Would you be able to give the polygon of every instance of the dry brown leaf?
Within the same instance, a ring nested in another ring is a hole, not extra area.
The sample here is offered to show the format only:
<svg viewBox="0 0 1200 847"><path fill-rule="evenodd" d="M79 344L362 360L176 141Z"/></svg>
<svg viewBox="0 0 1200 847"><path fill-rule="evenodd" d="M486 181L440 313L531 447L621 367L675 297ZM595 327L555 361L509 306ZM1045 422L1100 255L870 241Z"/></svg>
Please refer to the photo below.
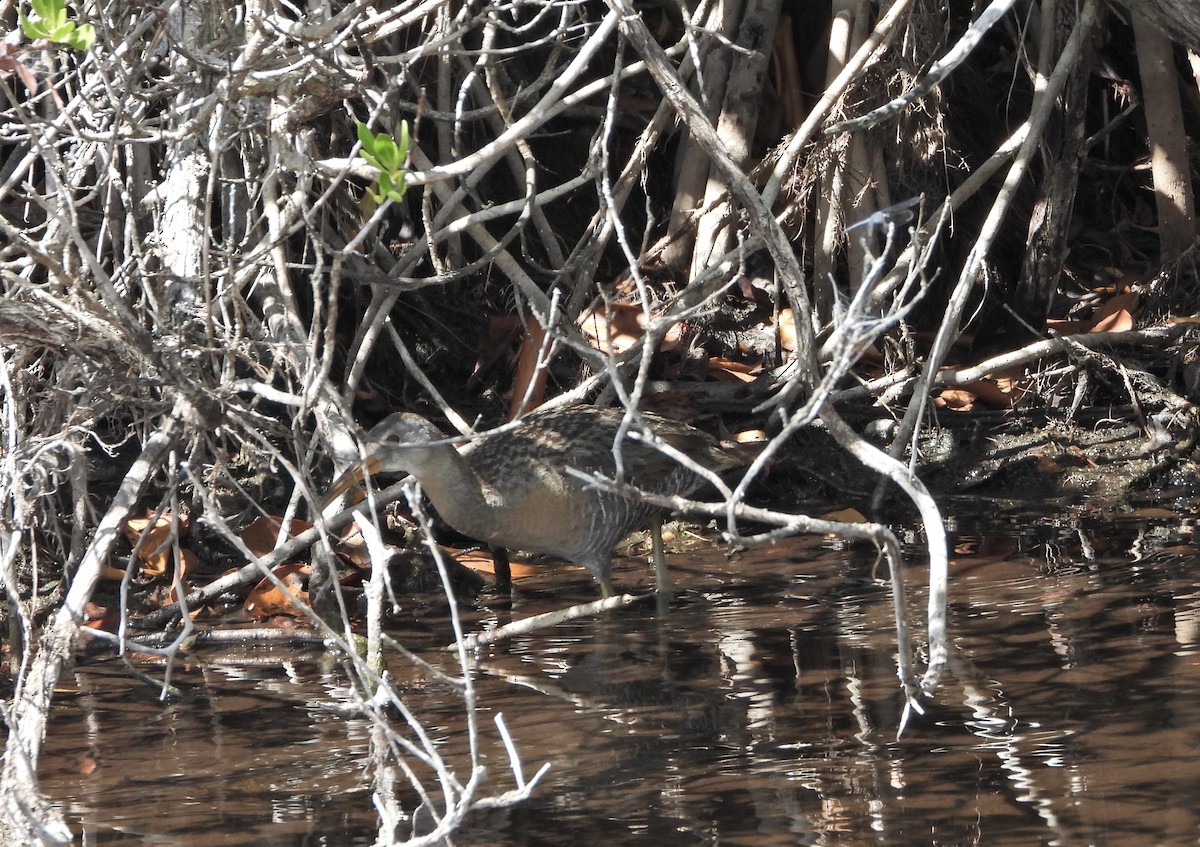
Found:
<svg viewBox="0 0 1200 847"><path fill-rule="evenodd" d="M1141 296L1139 292L1127 289L1107 299L1097 310L1095 318L1099 319L1116 312L1123 311L1136 313L1140 306Z"/></svg>
<svg viewBox="0 0 1200 847"><path fill-rule="evenodd" d="M264 516L260 515L242 530L239 536L249 549L256 556L262 557L272 552L275 548L277 539L282 522L282 518L274 516ZM311 528L313 524L297 519L293 519L288 529L287 537L291 538Z"/></svg>
<svg viewBox="0 0 1200 847"><path fill-rule="evenodd" d="M269 578L264 577L249 594L244 604L245 612L259 619L280 615L300 616L305 613L293 602L292 598ZM274 568L272 572L290 591L300 603L308 604L308 595L303 586L304 579L310 572L309 566L297 563L289 563Z"/></svg>
<svg viewBox="0 0 1200 847"><path fill-rule="evenodd" d="M794 352L797 347L797 330L794 312L792 308L786 308L780 311L778 318L778 331L780 348L789 352Z"/></svg>
<svg viewBox="0 0 1200 847"><path fill-rule="evenodd" d="M760 444L765 443L770 440L765 430L759 429L747 429L736 432L733 437L733 441L738 444Z"/></svg>
<svg viewBox="0 0 1200 847"><path fill-rule="evenodd" d="M181 548L182 566L180 574L180 580L186 593L187 589L187 583L189 575L194 572L198 564L198 556L191 549ZM178 595L175 581L172 579L169 595L169 603L177 603L181 599Z"/></svg>
<svg viewBox="0 0 1200 847"><path fill-rule="evenodd" d="M820 516L821 519L825 520L856 524L868 522L865 516L859 511L853 508L846 508L826 513Z"/></svg>
<svg viewBox="0 0 1200 847"><path fill-rule="evenodd" d="M365 569L371 566L371 554L357 524L352 523L347 526L335 547L336 554L342 559L356 568Z"/></svg>
<svg viewBox="0 0 1200 847"><path fill-rule="evenodd" d="M1122 309L1104 316L1095 320L1090 328L1089 332L1118 332L1131 330L1135 324L1135 319L1129 311Z"/></svg>
<svg viewBox="0 0 1200 847"><path fill-rule="evenodd" d="M531 314L526 320L524 336L518 354L512 394L510 402L509 416L510 420L518 417L525 411L540 405L544 397L548 374L548 367L544 365L539 368L538 363L542 352L546 331Z"/></svg>
<svg viewBox="0 0 1200 847"><path fill-rule="evenodd" d="M1060 336L1066 336L1083 333L1088 331L1092 325L1091 320L1065 319L1046 319L1046 326Z"/></svg>
<svg viewBox="0 0 1200 847"><path fill-rule="evenodd" d="M124 579L125 574L125 570L116 568L110 565L104 564L100 570L100 578L104 580L113 581L120 581Z"/></svg>
<svg viewBox="0 0 1200 847"><path fill-rule="evenodd" d="M480 377L485 372L509 350L511 345L519 336L522 325L515 315L494 315L489 318L487 336L479 350L474 368L468 380L468 385L473 385Z"/></svg>
<svg viewBox="0 0 1200 847"><path fill-rule="evenodd" d="M615 303L602 305L584 312L577 322L581 331L597 350L614 355L619 355L639 343L647 323L646 314L639 305L627 303ZM659 351L668 351L676 348L683 338L683 324L675 323L667 332L659 346Z"/></svg>
<svg viewBox="0 0 1200 847"><path fill-rule="evenodd" d="M959 411L968 411L973 410L975 406L976 396L973 392L962 388L945 388L933 399L936 407Z"/></svg>
<svg viewBox="0 0 1200 847"><path fill-rule="evenodd" d="M1016 380L1005 377L997 377L971 383L968 388L976 393L979 399L991 406L998 408L1013 408L1023 397L1025 392L1021 389Z"/></svg>
<svg viewBox="0 0 1200 847"><path fill-rule="evenodd" d="M741 362L719 357L710 357L707 370L708 375L716 381L739 381L745 383L753 383L757 378L753 372L757 367Z"/></svg>
<svg viewBox="0 0 1200 847"><path fill-rule="evenodd" d="M1015 407L1024 397L1026 391L1016 380L1008 377L999 377L973 381L965 385L943 389L934 400L936 406L956 411L971 411L983 406L1002 409Z"/></svg>
<svg viewBox="0 0 1200 847"><path fill-rule="evenodd" d="M116 633L121 621L119 609L110 608L89 602L85 608L85 619L82 625L83 627L112 633Z"/></svg>
<svg viewBox="0 0 1200 847"><path fill-rule="evenodd" d="M124 655L129 661L149 665L164 665L167 661L166 657L159 654L146 653L134 651L127 651Z"/></svg>
<svg viewBox="0 0 1200 847"><path fill-rule="evenodd" d="M495 575L495 559L486 550L476 549L467 550L449 549L451 556L462 565L474 571ZM545 573L547 569L510 559L510 571L513 579L521 579Z"/></svg>
<svg viewBox="0 0 1200 847"><path fill-rule="evenodd" d="M1136 315L1140 302L1140 295L1136 292L1126 290L1109 298L1097 308L1094 314L1088 319L1047 320L1047 326L1053 329L1060 335L1067 335L1094 332L1130 331L1136 324Z"/></svg>
<svg viewBox="0 0 1200 847"><path fill-rule="evenodd" d="M160 577L170 574L171 556L174 545L172 541L172 517L164 513L154 520L150 517L128 519L123 526L123 531L126 537L137 549L137 554L143 573L153 577ZM183 575L195 565L197 560L194 554L184 549ZM185 536L189 525L189 518L185 515L180 515L177 520L180 538ZM145 535L145 540L138 544Z"/></svg>
<svg viewBox="0 0 1200 847"><path fill-rule="evenodd" d="M1037 471L1041 473L1062 473L1063 467L1057 460L1052 457L1046 456L1041 456L1037 458L1035 466Z"/></svg>

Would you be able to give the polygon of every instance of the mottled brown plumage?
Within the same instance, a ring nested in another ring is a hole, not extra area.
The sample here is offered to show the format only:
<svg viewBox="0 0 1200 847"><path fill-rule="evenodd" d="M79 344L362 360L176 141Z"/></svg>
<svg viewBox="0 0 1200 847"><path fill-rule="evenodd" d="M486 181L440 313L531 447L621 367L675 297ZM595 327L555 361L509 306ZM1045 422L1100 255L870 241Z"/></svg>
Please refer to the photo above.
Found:
<svg viewBox="0 0 1200 847"><path fill-rule="evenodd" d="M657 529L662 509L593 488L567 472L567 467L613 479L617 471L612 449L623 415L623 410L583 406L528 415L515 429L484 436L459 451L445 441L446 436L424 418L410 413L394 413L370 431L365 441L367 459L352 466L332 486L329 498L348 490L367 473L409 472L418 480L441 517L457 531L490 545L553 555L583 566L599 581L604 597L612 594L611 553L615 544L631 531L653 523ZM702 479L648 443L627 438L621 442L624 480L649 493L686 496L702 484ZM722 450L710 436L688 425L645 413L643 417L657 437L702 465L719 472L740 463Z"/></svg>

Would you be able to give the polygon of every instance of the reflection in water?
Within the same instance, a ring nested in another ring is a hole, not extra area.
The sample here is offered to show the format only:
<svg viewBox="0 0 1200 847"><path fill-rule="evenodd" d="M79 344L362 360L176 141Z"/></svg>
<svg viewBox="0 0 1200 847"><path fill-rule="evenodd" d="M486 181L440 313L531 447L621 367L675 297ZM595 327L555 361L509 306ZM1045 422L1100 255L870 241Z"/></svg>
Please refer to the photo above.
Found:
<svg viewBox="0 0 1200 847"><path fill-rule="evenodd" d="M478 693L485 711L502 712L530 772L547 760L554 766L529 804L475 815L456 844L557 845L576 841L617 845L661 838L673 844L1194 844L1200 834L1200 648L1200 584L1194 556L1163 530L1113 521L1023 519L959 530L951 586L952 673L925 714L896 740L901 705L887 585L869 579L872 551L834 551L813 538L727 560L716 550L671 558L675 577L688 590L665 619L640 606L492 646L478 657ZM264 666L223 653L199 656L175 677L191 697L164 707L115 661L79 666L75 692L58 696L42 771L44 790L63 803L86 844L373 844L376 838L366 761L368 725L336 708L349 700L341 673L315 656L275 656ZM450 757L466 748L459 702L396 659L391 670ZM492 626L588 597L588 580L558 573L524 585L514 612L478 608L469 625ZM427 617L395 634L433 660L450 635L445 620ZM499 746L494 747L490 790L512 786ZM650 582L649 569L631 561L621 583ZM911 608L924 609L919 589L912 591Z"/></svg>

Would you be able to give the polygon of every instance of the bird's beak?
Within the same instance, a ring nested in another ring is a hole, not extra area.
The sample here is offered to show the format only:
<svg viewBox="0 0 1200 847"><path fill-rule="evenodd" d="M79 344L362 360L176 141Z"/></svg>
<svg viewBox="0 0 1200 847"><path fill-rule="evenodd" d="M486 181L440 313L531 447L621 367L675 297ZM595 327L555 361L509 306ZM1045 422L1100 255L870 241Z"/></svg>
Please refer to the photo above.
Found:
<svg viewBox="0 0 1200 847"><path fill-rule="evenodd" d="M322 511L339 496L365 481L367 475L373 475L378 472L380 463L378 457L370 457L364 460L359 460L350 465L331 485L321 503Z"/></svg>

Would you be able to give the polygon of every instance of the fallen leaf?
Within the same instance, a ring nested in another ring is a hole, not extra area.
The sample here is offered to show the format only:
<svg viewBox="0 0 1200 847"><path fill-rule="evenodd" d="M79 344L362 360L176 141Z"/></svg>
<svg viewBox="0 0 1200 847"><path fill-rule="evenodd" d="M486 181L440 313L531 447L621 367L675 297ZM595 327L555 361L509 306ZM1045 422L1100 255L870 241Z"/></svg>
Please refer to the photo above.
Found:
<svg viewBox="0 0 1200 847"><path fill-rule="evenodd" d="M976 395L971 391L961 388L945 388L933 399L936 407L959 411L971 411L975 408Z"/></svg>
<svg viewBox="0 0 1200 847"><path fill-rule="evenodd" d="M628 303L613 303L602 305L584 312L578 320L577 325L594 347L602 352L619 355L640 343L647 324L646 314L639 305ZM683 338L683 324L675 323L670 327L657 348L663 352L675 349Z"/></svg>
<svg viewBox="0 0 1200 847"><path fill-rule="evenodd" d="M120 581L124 579L125 574L125 570L117 568L107 564L103 564L100 570L100 578L105 580L114 581Z"/></svg>
<svg viewBox="0 0 1200 847"><path fill-rule="evenodd" d="M144 574L154 577L161 577L170 573L174 545L173 526L177 526L180 538L185 536L189 526L189 521L187 515L181 515L173 522L171 514L161 514L156 520L150 516L143 518L130 518L124 523L123 530L126 537L137 550L137 556ZM184 549L183 575L196 564L196 557Z"/></svg>
<svg viewBox="0 0 1200 847"><path fill-rule="evenodd" d="M820 516L821 520L836 521L846 523L860 524L868 522L866 517L859 511L853 508L846 508L826 513Z"/></svg>
<svg viewBox="0 0 1200 847"><path fill-rule="evenodd" d="M739 381L745 383L753 383L757 378L752 372L758 368L745 363L719 357L710 357L708 364L707 373L716 381Z"/></svg>
<svg viewBox="0 0 1200 847"><path fill-rule="evenodd" d="M1128 311L1122 309L1104 316L1095 320L1090 328L1089 332L1121 332L1131 330L1135 324L1134 316Z"/></svg>
<svg viewBox="0 0 1200 847"><path fill-rule="evenodd" d="M738 444L757 444L766 443L769 439L765 430L759 429L745 429L734 434L733 441Z"/></svg>
<svg viewBox="0 0 1200 847"><path fill-rule="evenodd" d="M515 315L494 315L489 318L487 337L483 342L478 352L476 362L467 384L474 385L483 374L502 357L506 355L512 344L519 336L522 325Z"/></svg>
<svg viewBox="0 0 1200 847"><path fill-rule="evenodd" d="M261 557L270 553L275 549L280 527L282 526L282 518L274 516L258 516L240 532L239 536L254 555ZM292 520L286 534L286 538L291 538L311 528L312 524L299 520Z"/></svg>
<svg viewBox="0 0 1200 847"><path fill-rule="evenodd" d="M1066 336L1088 332L1092 324L1090 320L1066 319L1046 319L1046 326L1054 331L1058 336Z"/></svg>
<svg viewBox="0 0 1200 847"><path fill-rule="evenodd" d="M778 321L778 331L780 348L789 352L794 352L797 348L797 328L793 309L785 308L779 312Z"/></svg>
<svg viewBox="0 0 1200 847"><path fill-rule="evenodd" d="M1092 318L1092 331L1125 331L1132 328L1134 324L1134 315L1137 311L1140 304L1140 295L1133 291L1126 291L1110 298L1099 307Z"/></svg>
<svg viewBox="0 0 1200 847"><path fill-rule="evenodd" d="M270 578L264 577L249 594L244 604L245 611L255 617L261 619L278 615L302 616L304 612L297 606L291 597ZM304 580L310 573L309 566L297 563L289 563L274 568L271 573L284 584L300 603L308 605L308 595L303 586Z"/></svg>
<svg viewBox="0 0 1200 847"><path fill-rule="evenodd" d="M495 571L495 561L493 556L485 550L475 548L468 550L449 549L451 556L462 565L474 571L494 575ZM532 565L519 561L515 561L510 558L510 570L513 580L534 576L546 572L547 568Z"/></svg>
<svg viewBox="0 0 1200 847"><path fill-rule="evenodd" d="M969 384L967 388L974 392L982 401L995 408L1013 408L1023 397L1025 392L1021 389L1016 381L1009 378L996 377L998 378L980 380Z"/></svg>
<svg viewBox="0 0 1200 847"><path fill-rule="evenodd" d="M526 319L525 332L518 354L509 411L509 419L515 419L529 409L537 407L543 401L549 371L548 362L541 361L546 333L538 321L531 315Z"/></svg>
<svg viewBox="0 0 1200 847"><path fill-rule="evenodd" d="M347 526L335 547L335 552L339 557L358 569L368 569L371 565L371 555L360 530L356 524L352 523Z"/></svg>
<svg viewBox="0 0 1200 847"><path fill-rule="evenodd" d="M89 629L105 631L111 633L117 633L121 620L120 610L89 604L85 613L86 617L82 626Z"/></svg>
<svg viewBox="0 0 1200 847"><path fill-rule="evenodd" d="M1037 458L1035 465L1037 471L1041 473L1058 473L1062 471L1063 467L1058 461L1051 457L1047 456L1041 456Z"/></svg>
<svg viewBox="0 0 1200 847"><path fill-rule="evenodd" d="M1016 380L1004 376L973 381L961 386L944 388L934 399L935 406L956 411L971 411L982 405L992 408L1014 408L1024 398L1026 391Z"/></svg>

